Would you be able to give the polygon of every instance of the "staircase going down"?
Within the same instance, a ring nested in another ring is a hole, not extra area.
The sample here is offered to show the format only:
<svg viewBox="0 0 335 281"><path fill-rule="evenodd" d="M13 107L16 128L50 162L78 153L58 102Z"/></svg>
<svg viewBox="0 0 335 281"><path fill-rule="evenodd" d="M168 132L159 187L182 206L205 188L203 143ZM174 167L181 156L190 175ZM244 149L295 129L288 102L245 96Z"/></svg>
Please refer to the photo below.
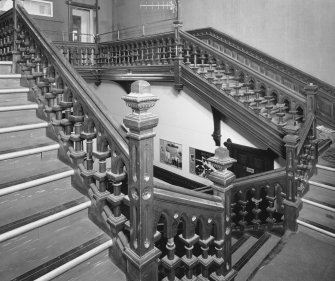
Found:
<svg viewBox="0 0 335 281"><path fill-rule="evenodd" d="M92 202L71 186L71 177L74 173L73 169L58 159L59 144L46 136L46 130L49 124L36 116L37 104L28 100L29 88L20 87L20 74L10 74L12 63L2 61L0 65L0 212L0 281L13 280L67 280L125 280L124 274L113 263L110 258L110 249L113 243L111 238L93 223L88 216L88 210Z"/></svg>
<svg viewBox="0 0 335 281"><path fill-rule="evenodd" d="M302 199L303 203L303 207L300 213L297 221L299 225L299 230L303 231L312 236L335 245L335 163L325 160L325 155L330 153L334 154L333 158L335 159L335 149L333 144L319 156L318 163L316 166L316 170L309 182L309 190Z"/></svg>

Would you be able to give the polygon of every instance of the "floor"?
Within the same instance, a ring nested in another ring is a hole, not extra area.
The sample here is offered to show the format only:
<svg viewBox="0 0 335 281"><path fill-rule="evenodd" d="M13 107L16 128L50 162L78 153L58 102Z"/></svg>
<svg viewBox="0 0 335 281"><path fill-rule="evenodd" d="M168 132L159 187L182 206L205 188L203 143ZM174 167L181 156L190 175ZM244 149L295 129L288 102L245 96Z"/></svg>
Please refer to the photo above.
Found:
<svg viewBox="0 0 335 281"><path fill-rule="evenodd" d="M301 280L308 281L331 281L335 280L335 247L327 243L312 237L302 232L292 233L284 237L282 241L270 256L264 261L259 269L249 280L256 281L297 281Z"/></svg>

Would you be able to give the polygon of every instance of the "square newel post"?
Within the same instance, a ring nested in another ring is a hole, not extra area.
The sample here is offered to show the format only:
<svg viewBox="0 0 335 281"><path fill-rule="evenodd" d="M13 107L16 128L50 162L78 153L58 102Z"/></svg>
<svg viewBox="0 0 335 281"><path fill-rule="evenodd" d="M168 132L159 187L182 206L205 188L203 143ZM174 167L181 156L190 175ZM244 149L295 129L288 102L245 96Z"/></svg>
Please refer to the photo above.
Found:
<svg viewBox="0 0 335 281"><path fill-rule="evenodd" d="M19 58L19 54L20 54L17 49L17 33L18 29L17 20L17 0L13 0L13 34L12 58L12 73L16 73L17 71L17 62Z"/></svg>
<svg viewBox="0 0 335 281"><path fill-rule="evenodd" d="M180 20L176 20L175 22L174 20L175 38L175 48L174 67L174 78L175 86L174 84L175 89L179 92L183 89L183 85L181 82L181 78L180 67L183 60L183 56L182 45L181 41L180 34L179 32L182 26L182 22Z"/></svg>
<svg viewBox="0 0 335 281"><path fill-rule="evenodd" d="M316 97L318 89L318 87L312 83L310 83L310 84L304 87L305 92L307 96L307 107L306 118L309 112L312 112L315 116L317 107L316 102ZM313 137L316 138L316 121L314 121L312 131L313 129ZM319 152L316 146L315 153ZM314 156L317 157L317 154Z"/></svg>
<svg viewBox="0 0 335 281"><path fill-rule="evenodd" d="M129 151L130 157L129 161L128 182L128 193L130 201L130 247L126 249L125 254L127 261L127 274L131 281L140 280L157 280L158 276L158 266L157 259L161 252L154 246L154 217L153 202L154 198L153 189L153 139L155 135L153 129L158 123L158 117L147 110L153 107L158 99L158 97L151 94L151 87L148 82L140 80L135 82L131 85L131 93L122 98L133 111L123 119L124 123L129 129L128 137L129 139Z"/></svg>
<svg viewBox="0 0 335 281"><path fill-rule="evenodd" d="M219 147L215 150L215 155L207 160L216 170L208 175L208 179L214 183L213 189L214 191L214 195L220 196L224 205L224 215L222 216L223 220L221 224L222 229L220 232L222 233L222 237L216 237L215 245L217 249L223 246L223 255L221 259L218 255L214 261L221 269L211 274L211 276L214 280L223 281L234 280L237 273L232 267L232 263L231 256L232 258L231 245L231 190L234 184L232 184L236 177L234 173L226 169L231 167L233 163L238 162L234 159L229 157L229 152L227 148Z"/></svg>
<svg viewBox="0 0 335 281"><path fill-rule="evenodd" d="M287 133L283 139L285 143L286 151L286 198L282 201L285 207L284 212L284 223L285 229L291 231L296 232L298 226L296 221L298 217L300 210L302 206L302 201L297 195L298 186L296 178L297 168L297 162L296 160L298 156L297 152L300 140L298 134L298 128L293 125L289 126L286 126L282 129Z"/></svg>

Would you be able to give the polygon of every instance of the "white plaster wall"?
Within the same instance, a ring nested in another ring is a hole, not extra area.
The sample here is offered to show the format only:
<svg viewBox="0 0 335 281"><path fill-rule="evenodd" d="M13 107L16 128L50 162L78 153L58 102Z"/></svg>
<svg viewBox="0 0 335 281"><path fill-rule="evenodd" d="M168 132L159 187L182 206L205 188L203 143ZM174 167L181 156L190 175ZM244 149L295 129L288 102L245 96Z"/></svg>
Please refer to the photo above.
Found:
<svg viewBox="0 0 335 281"><path fill-rule="evenodd" d="M211 135L213 132L213 119L211 109L209 105L201 100L186 88L179 93L176 93L171 83L152 83L152 93L158 96L159 100L151 111L160 117L158 125L154 130L156 134L154 141L154 164L165 169L194 180L206 183L206 181L199 177L189 173L189 146L206 151L214 152L216 147ZM121 97L127 94L117 83L111 82L104 82L97 88L92 82L90 85L94 90L94 92L101 100L110 111L117 121L121 123L124 117L131 112L126 106ZM182 144L182 170L176 168L162 163L160 163L160 139ZM233 142L254 147L264 148L261 144L249 136L242 136L242 134L231 120L225 120L221 123L222 129L222 143L228 138L232 138ZM276 163L275 168L281 165Z"/></svg>
<svg viewBox="0 0 335 281"><path fill-rule="evenodd" d="M249 45L320 79L335 86L335 54L334 50L335 42L335 0L206 0L180 0L182 4L182 17L185 30L206 27L213 27Z"/></svg>

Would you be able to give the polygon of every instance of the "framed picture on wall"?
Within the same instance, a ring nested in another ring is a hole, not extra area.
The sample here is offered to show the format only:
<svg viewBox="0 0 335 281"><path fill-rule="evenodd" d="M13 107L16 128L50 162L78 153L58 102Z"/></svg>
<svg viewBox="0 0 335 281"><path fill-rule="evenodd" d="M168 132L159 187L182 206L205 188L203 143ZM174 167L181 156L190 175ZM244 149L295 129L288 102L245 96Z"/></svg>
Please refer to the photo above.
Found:
<svg viewBox="0 0 335 281"><path fill-rule="evenodd" d="M160 140L160 162L168 165L173 166L179 169L182 169L182 145L169 141L161 139Z"/></svg>
<svg viewBox="0 0 335 281"><path fill-rule="evenodd" d="M205 151L190 147L189 149L190 159L189 157L190 165L190 173L193 174L203 177L205 177L211 170L209 165L207 161L207 159L213 156L214 156L214 154L210 152Z"/></svg>

